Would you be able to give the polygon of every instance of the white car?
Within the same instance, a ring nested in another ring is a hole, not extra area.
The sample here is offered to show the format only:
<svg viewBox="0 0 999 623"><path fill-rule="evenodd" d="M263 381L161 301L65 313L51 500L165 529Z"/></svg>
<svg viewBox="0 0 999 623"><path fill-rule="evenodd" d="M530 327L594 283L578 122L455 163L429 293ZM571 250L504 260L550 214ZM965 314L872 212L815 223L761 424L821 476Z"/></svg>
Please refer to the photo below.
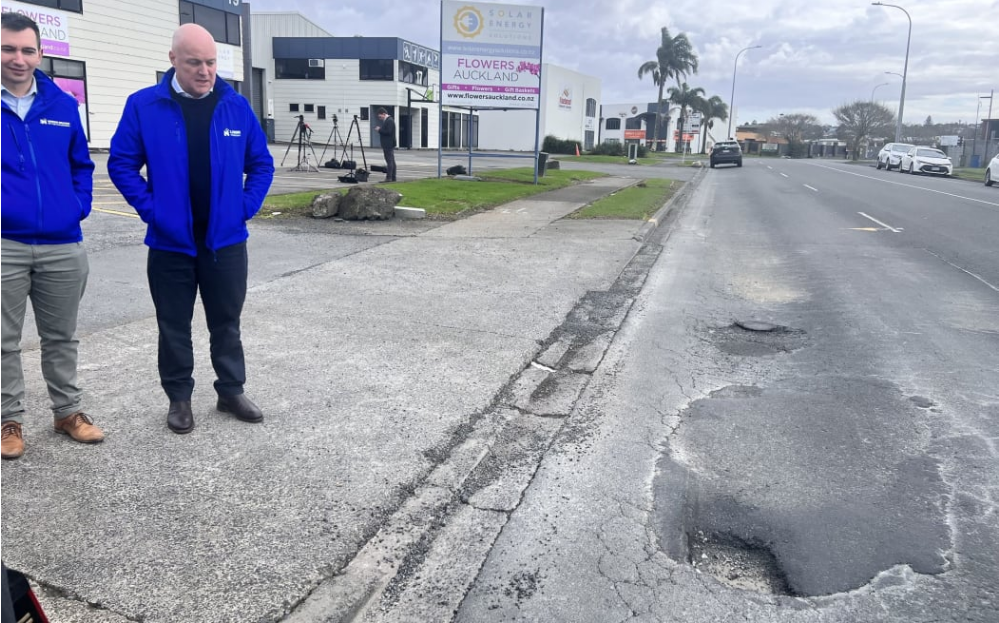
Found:
<svg viewBox="0 0 999 623"><path fill-rule="evenodd" d="M997 153L986 167L984 182L986 186L993 186L999 178L999 153Z"/></svg>
<svg viewBox="0 0 999 623"><path fill-rule="evenodd" d="M914 146L910 144L900 143L888 143L879 151L876 168L890 170L894 168L898 169L900 165L902 157Z"/></svg>
<svg viewBox="0 0 999 623"><path fill-rule="evenodd" d="M913 147L902 157L899 167L900 172L907 172L911 174L923 173L950 176L953 170L953 166L949 157L943 152L937 149L928 147Z"/></svg>

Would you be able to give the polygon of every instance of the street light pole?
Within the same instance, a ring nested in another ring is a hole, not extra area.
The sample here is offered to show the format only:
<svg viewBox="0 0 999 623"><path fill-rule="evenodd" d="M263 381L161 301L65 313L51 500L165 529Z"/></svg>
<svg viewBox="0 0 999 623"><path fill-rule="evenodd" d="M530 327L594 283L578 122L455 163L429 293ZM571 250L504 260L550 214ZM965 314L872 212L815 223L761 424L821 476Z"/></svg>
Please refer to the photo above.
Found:
<svg viewBox="0 0 999 623"><path fill-rule="evenodd" d="M902 11L906 16L909 22L905 60L902 78L902 83L899 107L895 140L897 142L901 142L905 96L907 83L907 70L911 39L912 22L911 17L903 7L897 5L878 2L871 2L875 6L882 6L896 8Z"/></svg>
<svg viewBox="0 0 999 623"><path fill-rule="evenodd" d="M734 97L738 62L740 55L749 50L761 48L761 45L746 47L738 52L735 58L733 73L731 96L730 97L729 111L728 138L733 140L732 129L732 122L734 114Z"/></svg>
<svg viewBox="0 0 999 623"><path fill-rule="evenodd" d="M890 84L889 82L885 82L875 86L872 90L871 97L870 99L871 103L874 103L874 95L877 89L883 86L886 86Z"/></svg>

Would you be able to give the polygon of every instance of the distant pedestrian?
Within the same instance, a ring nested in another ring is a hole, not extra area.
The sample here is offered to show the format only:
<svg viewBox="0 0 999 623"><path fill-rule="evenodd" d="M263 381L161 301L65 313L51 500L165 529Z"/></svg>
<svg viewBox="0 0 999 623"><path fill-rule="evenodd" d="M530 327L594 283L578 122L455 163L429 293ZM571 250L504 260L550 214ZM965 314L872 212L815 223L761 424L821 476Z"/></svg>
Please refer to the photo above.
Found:
<svg viewBox="0 0 999 623"><path fill-rule="evenodd" d="M102 442L104 434L81 409L82 393L78 385L77 364L78 359L77 316L89 273L88 257L82 243L81 221L91 213L93 168L76 101L38 69L42 59L39 28L33 20L15 12L3 12L0 27L2 62L2 238L2 300L2 459L16 459L23 455L24 382L20 346L27 302L30 296L40 341L42 371L52 405L55 430L81 443Z"/></svg>
<svg viewBox="0 0 999 623"><path fill-rule="evenodd" d="M108 169L114 184L147 225L147 273L159 330L158 367L162 386L170 402L166 425L177 434L189 433L195 425L192 408L194 358L191 325L196 295L200 292L210 336L210 356L216 375L217 409L252 424L263 420L263 412L244 395L245 365L239 322L246 294L248 265L246 222L259 211L273 178L274 166L263 131L248 101L216 75L216 46L212 35L201 26L186 23L175 31L169 56L172 66L158 85L142 89L129 97L111 144Z"/></svg>
<svg viewBox="0 0 999 623"><path fill-rule="evenodd" d="M396 145L396 126L394 121L385 108L378 108L377 115L380 125L375 128L379 134L387 169L386 182L396 182L396 165L394 153L394 149Z"/></svg>

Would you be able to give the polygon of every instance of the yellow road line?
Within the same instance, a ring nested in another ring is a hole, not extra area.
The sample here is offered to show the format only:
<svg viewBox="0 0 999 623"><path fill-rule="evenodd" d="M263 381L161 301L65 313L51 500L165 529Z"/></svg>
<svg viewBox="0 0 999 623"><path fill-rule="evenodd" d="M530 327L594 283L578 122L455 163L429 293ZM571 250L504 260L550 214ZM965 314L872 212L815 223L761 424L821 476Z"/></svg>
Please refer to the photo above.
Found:
<svg viewBox="0 0 999 623"><path fill-rule="evenodd" d="M139 216L133 213L114 210L107 209L103 208L93 207L91 210L99 212L124 216L135 218L139 218Z"/></svg>

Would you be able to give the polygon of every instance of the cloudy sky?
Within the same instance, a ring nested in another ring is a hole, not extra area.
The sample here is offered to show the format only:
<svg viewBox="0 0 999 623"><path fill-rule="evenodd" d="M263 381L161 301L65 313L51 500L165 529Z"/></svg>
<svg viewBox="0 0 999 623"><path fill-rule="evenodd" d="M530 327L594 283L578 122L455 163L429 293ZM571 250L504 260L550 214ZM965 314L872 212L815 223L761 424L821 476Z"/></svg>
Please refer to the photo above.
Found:
<svg viewBox="0 0 999 623"><path fill-rule="evenodd" d="M657 92L649 77L640 82L636 70L645 60L654 60L663 25L673 34L687 33L699 57L700 71L686 81L729 102L735 56L743 47L762 45L740 57L735 102L738 122L762 121L782 113L810 113L825 123L833 123L831 110L839 105L872 97L897 110L902 78L884 72L903 73L908 23L902 10L871 5L869 0L755 0L749 3L730 0L523 0L514 3L545 7L544 61L601 78L604 104L654 101ZM921 123L930 115L935 122L953 121L974 122L980 97L999 87L999 34L996 29L999 0L893 0L912 15L912 34L905 108L905 123ZM440 3L429 0L368 0L361 2L331 2L327 0L249 0L254 11L297 11L336 36L397 36L438 50L440 33ZM980 116L985 117L990 100L982 99ZM999 116L999 100L993 107L993 116Z"/></svg>

